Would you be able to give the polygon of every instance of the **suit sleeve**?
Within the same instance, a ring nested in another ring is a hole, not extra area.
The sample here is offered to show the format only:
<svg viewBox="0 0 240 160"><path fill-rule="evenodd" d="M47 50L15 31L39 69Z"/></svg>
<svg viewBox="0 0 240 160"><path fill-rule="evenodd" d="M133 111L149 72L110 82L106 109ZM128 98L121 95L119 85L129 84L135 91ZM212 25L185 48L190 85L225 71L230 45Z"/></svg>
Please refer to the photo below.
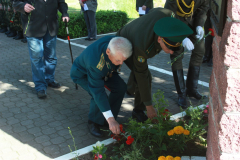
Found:
<svg viewBox="0 0 240 160"><path fill-rule="evenodd" d="M209 9L209 0L204 0L202 4L198 7L196 11L196 15L194 15L194 20L193 24L195 28L198 26L204 26L204 24L206 20L207 16L207 12Z"/></svg>
<svg viewBox="0 0 240 160"><path fill-rule="evenodd" d="M101 112L105 112L106 111L111 110L110 105L108 99L108 97L105 91L104 84L104 80L102 79L103 75L101 73L97 68L89 67L87 70L88 81L88 85L89 89L90 92L95 101Z"/></svg>
<svg viewBox="0 0 240 160"><path fill-rule="evenodd" d="M20 0L13 0L13 7L15 10L24 14L29 14L25 12L24 7L26 4L27 3Z"/></svg>
<svg viewBox="0 0 240 160"><path fill-rule="evenodd" d="M151 90L151 75L148 68L147 59L146 61L146 58L144 62L139 62L138 60L138 56L143 55L144 55L143 51L136 47L134 48L133 61L134 65L133 69L134 73L137 83L141 98L143 102L146 106L151 105L152 105Z"/></svg>
<svg viewBox="0 0 240 160"><path fill-rule="evenodd" d="M58 0L58 10L62 13L62 17L69 17L68 12L67 14L68 8L68 6L65 2L65 0Z"/></svg>
<svg viewBox="0 0 240 160"><path fill-rule="evenodd" d="M150 8L151 4L152 3L154 3L152 1L154 0L146 0L144 4L146 6L149 8Z"/></svg>

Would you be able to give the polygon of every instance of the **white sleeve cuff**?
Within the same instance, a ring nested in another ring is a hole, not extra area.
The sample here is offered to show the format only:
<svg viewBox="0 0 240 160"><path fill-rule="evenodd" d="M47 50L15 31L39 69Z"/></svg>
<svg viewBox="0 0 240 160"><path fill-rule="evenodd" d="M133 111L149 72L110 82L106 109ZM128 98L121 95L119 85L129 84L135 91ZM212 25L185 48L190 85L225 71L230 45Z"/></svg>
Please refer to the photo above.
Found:
<svg viewBox="0 0 240 160"><path fill-rule="evenodd" d="M112 110L107 110L109 111L102 112L106 120L111 117L114 117L111 111Z"/></svg>

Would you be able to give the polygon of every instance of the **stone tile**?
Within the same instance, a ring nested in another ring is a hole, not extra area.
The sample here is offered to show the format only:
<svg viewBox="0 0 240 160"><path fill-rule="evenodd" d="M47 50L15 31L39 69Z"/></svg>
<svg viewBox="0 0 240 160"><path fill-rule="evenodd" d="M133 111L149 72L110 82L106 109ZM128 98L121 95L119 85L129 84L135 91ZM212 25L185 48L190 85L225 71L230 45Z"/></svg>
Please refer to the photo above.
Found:
<svg viewBox="0 0 240 160"><path fill-rule="evenodd" d="M35 159L47 160L51 158L55 158L64 154L69 153L68 144L72 144L72 138L68 131L68 127L70 127L78 149L82 148L94 143L98 140L104 140L96 138L89 134L86 123L87 123L89 110L90 98L89 94L80 87L77 91L74 84L69 76L69 72L71 68L71 61L70 61L68 44L57 40L57 49L58 63L55 74L55 79L61 83L62 87L58 89L47 88L48 99L42 100L37 98L32 80L31 65L29 60L27 44L7 38L4 34L0 34L1 44L2 45L0 58L4 63L0 63L0 75L1 79L0 84L0 88L0 137L3 135L6 140L0 142L0 159L6 159L2 157L2 149L9 148L19 153L18 159ZM165 97L169 102L168 108L172 114L179 112L180 108L177 105L177 95L172 76L150 70L153 77L152 89L153 93L160 89L164 92ZM153 58L149 59L148 64L165 70L171 72L171 66L167 63L169 60L169 54L161 53ZM120 111L118 121L122 123L126 122L131 115L134 99L125 95L124 104ZM209 82L211 72L211 68L201 65L200 80L205 82ZM130 71L123 63L120 75L126 83L127 82ZM187 75L189 60L191 55L188 52L183 59L184 74ZM75 59L83 50L83 48L72 46L73 56ZM208 88L199 86L200 93L209 94ZM193 105L203 103L193 99L189 99ZM82 44L81 41L76 40L76 43ZM86 46L93 42L84 43ZM26 146L28 152L24 151ZM13 55L16 58L12 59ZM20 150L15 149L19 147Z"/></svg>

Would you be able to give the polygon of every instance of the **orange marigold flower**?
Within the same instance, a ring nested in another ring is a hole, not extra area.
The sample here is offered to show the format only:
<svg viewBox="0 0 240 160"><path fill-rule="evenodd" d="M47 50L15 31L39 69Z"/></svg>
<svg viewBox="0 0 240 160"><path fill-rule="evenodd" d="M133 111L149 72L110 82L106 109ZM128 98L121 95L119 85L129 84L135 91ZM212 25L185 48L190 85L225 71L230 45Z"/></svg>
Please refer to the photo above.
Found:
<svg viewBox="0 0 240 160"><path fill-rule="evenodd" d="M173 129L175 134L182 134L184 132L184 128L181 126L175 126L177 127L173 127L175 128Z"/></svg>
<svg viewBox="0 0 240 160"><path fill-rule="evenodd" d="M166 156L166 160L173 160L175 159L171 156Z"/></svg>
<svg viewBox="0 0 240 160"><path fill-rule="evenodd" d="M168 136L170 136L174 135L174 130L170 130L167 132Z"/></svg>
<svg viewBox="0 0 240 160"><path fill-rule="evenodd" d="M183 134L185 135L189 135L190 133L190 131L186 130L184 130Z"/></svg>
<svg viewBox="0 0 240 160"><path fill-rule="evenodd" d="M180 160L182 159L178 156L177 156L173 159L176 160Z"/></svg>
<svg viewBox="0 0 240 160"><path fill-rule="evenodd" d="M157 160L166 160L165 156L161 156L157 158L159 159Z"/></svg>

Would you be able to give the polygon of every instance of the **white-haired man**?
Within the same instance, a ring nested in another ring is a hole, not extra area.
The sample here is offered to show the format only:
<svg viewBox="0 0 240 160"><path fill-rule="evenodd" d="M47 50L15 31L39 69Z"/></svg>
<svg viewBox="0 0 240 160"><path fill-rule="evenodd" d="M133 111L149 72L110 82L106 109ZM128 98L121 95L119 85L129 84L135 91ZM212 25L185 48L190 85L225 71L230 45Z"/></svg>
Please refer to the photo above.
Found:
<svg viewBox="0 0 240 160"><path fill-rule="evenodd" d="M99 125L103 125L107 121L110 130L115 134L119 134L120 132L119 124L116 120L118 114L122 103L123 98L127 88L125 83L120 77L117 72L118 68L126 59L132 55L132 46L129 40L125 39L127 38L112 36L107 36L98 40L89 46L77 57L72 66L70 75L73 81L81 86L85 90L89 93L92 98L90 105L90 109L88 117L88 127L91 134L98 137L104 136L100 130ZM104 86L110 90L110 94L109 96L106 94Z"/></svg>

